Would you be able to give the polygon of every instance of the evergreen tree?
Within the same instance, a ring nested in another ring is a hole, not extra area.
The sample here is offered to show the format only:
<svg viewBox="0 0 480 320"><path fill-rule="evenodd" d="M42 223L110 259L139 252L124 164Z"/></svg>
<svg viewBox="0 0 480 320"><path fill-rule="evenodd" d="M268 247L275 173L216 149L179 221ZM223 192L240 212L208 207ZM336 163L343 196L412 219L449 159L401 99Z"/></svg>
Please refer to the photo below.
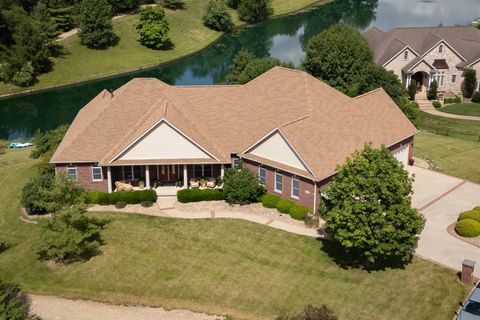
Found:
<svg viewBox="0 0 480 320"><path fill-rule="evenodd" d="M474 95L475 89L477 85L477 80L476 71L474 70L468 70L465 72L465 76L462 88L463 89L463 93L466 98L470 98Z"/></svg>
<svg viewBox="0 0 480 320"><path fill-rule="evenodd" d="M116 35L112 31L112 8L107 0L83 0L80 5L79 10L79 26L80 30L79 35L82 44L90 48L99 49L105 48L115 43L117 39Z"/></svg>

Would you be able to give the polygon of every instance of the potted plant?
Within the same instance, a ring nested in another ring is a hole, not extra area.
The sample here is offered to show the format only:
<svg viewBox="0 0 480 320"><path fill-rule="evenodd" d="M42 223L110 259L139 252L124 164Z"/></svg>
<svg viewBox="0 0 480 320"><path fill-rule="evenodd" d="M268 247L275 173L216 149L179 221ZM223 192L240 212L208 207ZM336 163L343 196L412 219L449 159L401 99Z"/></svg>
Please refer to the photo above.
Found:
<svg viewBox="0 0 480 320"><path fill-rule="evenodd" d="M200 187L206 187L206 179L203 177L199 179Z"/></svg>
<svg viewBox="0 0 480 320"><path fill-rule="evenodd" d="M182 188L183 186L183 180L179 179L175 182L175 186L179 188Z"/></svg>
<svg viewBox="0 0 480 320"><path fill-rule="evenodd" d="M140 189L144 189L145 187L145 182L142 180L140 180L138 184Z"/></svg>

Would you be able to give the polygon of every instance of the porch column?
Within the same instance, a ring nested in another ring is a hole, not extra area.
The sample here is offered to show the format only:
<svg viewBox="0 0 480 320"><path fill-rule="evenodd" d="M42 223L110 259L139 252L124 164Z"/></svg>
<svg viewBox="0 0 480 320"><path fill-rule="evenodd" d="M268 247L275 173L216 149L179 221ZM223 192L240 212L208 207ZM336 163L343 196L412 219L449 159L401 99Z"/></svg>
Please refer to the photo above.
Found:
<svg viewBox="0 0 480 320"><path fill-rule="evenodd" d="M220 175L223 180L224 177L224 173L225 169L224 168L224 164L221 164L221 175Z"/></svg>
<svg viewBox="0 0 480 320"><path fill-rule="evenodd" d="M408 87L411 83L411 74L407 74L407 81L406 86L408 89Z"/></svg>
<svg viewBox="0 0 480 320"><path fill-rule="evenodd" d="M145 172L146 184L146 188L149 189L150 189L150 175L149 166L148 164L145 168Z"/></svg>
<svg viewBox="0 0 480 320"><path fill-rule="evenodd" d="M188 188L188 180L187 173L188 175L187 166L185 163L183 166L183 182L184 182L183 184L184 188Z"/></svg>
<svg viewBox="0 0 480 320"><path fill-rule="evenodd" d="M112 181L111 172L111 168L109 165L107 168L107 177L108 189L108 193L112 193Z"/></svg>

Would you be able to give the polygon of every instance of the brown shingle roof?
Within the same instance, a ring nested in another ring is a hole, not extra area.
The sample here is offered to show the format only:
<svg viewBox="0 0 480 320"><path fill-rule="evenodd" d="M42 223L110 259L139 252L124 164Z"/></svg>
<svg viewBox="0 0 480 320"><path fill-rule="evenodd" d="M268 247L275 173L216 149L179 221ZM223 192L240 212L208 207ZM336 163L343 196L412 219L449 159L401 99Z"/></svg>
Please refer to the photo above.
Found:
<svg viewBox="0 0 480 320"><path fill-rule="evenodd" d="M164 118L209 152L221 162L228 162L232 153L240 153L278 127L298 152L317 179L334 173L335 166L366 142L372 142L376 145L384 144L388 146L414 134L417 130L408 120L383 90L378 90L354 99L343 94L304 72L277 67L244 85L226 86L170 86L156 79L134 79L111 94L103 91L79 112L51 161L57 163L93 161L105 166L149 129Z"/></svg>
<svg viewBox="0 0 480 320"><path fill-rule="evenodd" d="M398 53L407 45L420 55L423 55L442 39L444 40L469 62L472 62L480 58L480 31L476 28L468 26L458 26L453 27L424 27L402 28L392 29L386 33L375 27L368 30L364 35L373 50L376 62L380 65L384 64Z"/></svg>

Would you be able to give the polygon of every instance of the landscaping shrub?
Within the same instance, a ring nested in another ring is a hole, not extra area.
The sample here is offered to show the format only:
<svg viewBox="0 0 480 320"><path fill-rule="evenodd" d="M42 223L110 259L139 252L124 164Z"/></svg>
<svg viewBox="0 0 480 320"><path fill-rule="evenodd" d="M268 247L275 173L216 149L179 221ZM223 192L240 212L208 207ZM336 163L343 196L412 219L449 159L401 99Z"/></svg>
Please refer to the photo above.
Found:
<svg viewBox="0 0 480 320"><path fill-rule="evenodd" d="M151 207L153 206L153 202L151 201L142 201L141 204L141 206L146 208Z"/></svg>
<svg viewBox="0 0 480 320"><path fill-rule="evenodd" d="M460 97L455 97L451 98L445 98L444 100L444 104L455 104L460 103L462 102Z"/></svg>
<svg viewBox="0 0 480 320"><path fill-rule="evenodd" d="M243 21L251 23L255 23L264 20L274 12L271 6L271 0L242 0L238 5L237 10L239 18Z"/></svg>
<svg viewBox="0 0 480 320"><path fill-rule="evenodd" d="M471 210L464 212L460 214L458 220L461 221L459 220L471 219L480 222L480 209L477 209L478 207Z"/></svg>
<svg viewBox="0 0 480 320"><path fill-rule="evenodd" d="M473 95L478 82L477 79L476 70L466 70L465 72L464 81L462 85L462 89L463 93L466 98L472 98Z"/></svg>
<svg viewBox="0 0 480 320"><path fill-rule="evenodd" d="M231 17L227 5L224 0L210 0L207 4L204 10L203 21L205 25L215 30L228 32L232 30L233 26L232 18Z"/></svg>
<svg viewBox="0 0 480 320"><path fill-rule="evenodd" d="M215 201L224 200L224 194L221 190L217 189L203 189L205 190L197 189L184 189L177 192L177 199L180 203L184 203L204 201Z"/></svg>
<svg viewBox="0 0 480 320"><path fill-rule="evenodd" d="M458 221L455 226L455 230L460 236L467 237L475 237L479 235L480 235L480 222L477 221L472 219L465 219Z"/></svg>
<svg viewBox="0 0 480 320"><path fill-rule="evenodd" d="M295 205L291 207L289 211L289 215L294 219L297 220L304 220L305 216L305 213L311 213L314 211L310 208L302 205Z"/></svg>
<svg viewBox="0 0 480 320"><path fill-rule="evenodd" d="M416 80L412 80L410 84L407 89L410 101L411 100L415 100L415 98L417 90L417 84Z"/></svg>
<svg viewBox="0 0 480 320"><path fill-rule="evenodd" d="M480 91L479 93L478 91L474 93L472 97L471 101L475 103L480 103Z"/></svg>
<svg viewBox="0 0 480 320"><path fill-rule="evenodd" d="M291 201L286 199L281 199L281 200L277 202L276 206L277 210L281 213L288 214L291 208L296 204Z"/></svg>
<svg viewBox="0 0 480 320"><path fill-rule="evenodd" d="M0 319L5 320L41 320L40 318L34 315L29 315L29 299L27 295L22 292L17 284L6 282L0 280Z"/></svg>
<svg viewBox="0 0 480 320"><path fill-rule="evenodd" d="M119 202L124 202L127 204L139 204L144 201L148 201L155 202L157 199L157 193L153 190L141 190L139 191L125 191L109 193L105 192L90 192L87 196L86 202L90 204L99 204L101 205L116 204Z"/></svg>
<svg viewBox="0 0 480 320"><path fill-rule="evenodd" d="M433 81L432 81L429 88L427 92L427 99L429 100L433 100L437 99L438 91L438 84L436 80L435 80Z"/></svg>
<svg viewBox="0 0 480 320"><path fill-rule="evenodd" d="M433 101L432 103L433 107L437 109L440 108L441 108L441 103L438 101Z"/></svg>
<svg viewBox="0 0 480 320"><path fill-rule="evenodd" d="M84 209L80 207L71 207L63 210L56 214L50 219L45 220L41 222L42 231L40 237L38 255L41 260L50 260L67 263L80 260L85 260L96 254L98 249L102 243L100 231L104 223L97 219L87 216Z"/></svg>
<svg viewBox="0 0 480 320"><path fill-rule="evenodd" d="M115 206L117 209L121 209L126 207L127 203L123 201L120 201L116 203Z"/></svg>
<svg viewBox="0 0 480 320"><path fill-rule="evenodd" d="M167 47L171 45L171 41L168 33L170 29L164 10L162 8L154 7L148 7L141 10L139 22L137 23L136 28L140 36L140 43L145 46L149 48L156 49L162 49Z"/></svg>
<svg viewBox="0 0 480 320"><path fill-rule="evenodd" d="M281 197L277 196L279 195L269 194L267 193L261 197L261 201L264 207L269 208L276 208L277 203L281 200Z"/></svg>
<svg viewBox="0 0 480 320"><path fill-rule="evenodd" d="M260 185L256 176L247 168L242 168L238 169L230 168L225 171L223 192L226 201L230 203L238 203L242 204L247 203L257 202L259 197L263 195L265 192L264 188Z"/></svg>
<svg viewBox="0 0 480 320"><path fill-rule="evenodd" d="M8 242L6 240L0 239L0 253L2 253L7 250L10 246Z"/></svg>
<svg viewBox="0 0 480 320"><path fill-rule="evenodd" d="M185 5L184 1L182 0L164 0L164 6L170 9L174 10L183 8Z"/></svg>
<svg viewBox="0 0 480 320"><path fill-rule="evenodd" d="M303 312L299 314L292 317L284 316L286 315L281 315L275 318L275 320L336 320L338 319L334 312L329 308L323 304L319 306L313 305L306 305Z"/></svg>

